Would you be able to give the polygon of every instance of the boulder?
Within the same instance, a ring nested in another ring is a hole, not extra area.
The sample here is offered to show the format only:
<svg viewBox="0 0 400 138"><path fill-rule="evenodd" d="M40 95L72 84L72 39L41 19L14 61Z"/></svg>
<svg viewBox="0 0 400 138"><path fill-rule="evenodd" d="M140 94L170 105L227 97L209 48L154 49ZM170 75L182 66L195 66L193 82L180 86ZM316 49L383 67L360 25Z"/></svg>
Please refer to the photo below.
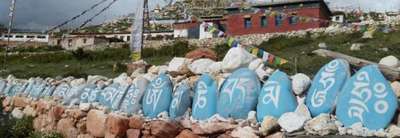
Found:
<svg viewBox="0 0 400 138"><path fill-rule="evenodd" d="M72 108L70 109L66 109L65 112L66 115L75 119L79 119L78 120L82 118L87 115L87 113L82 111L79 109Z"/></svg>
<svg viewBox="0 0 400 138"><path fill-rule="evenodd" d="M182 131L181 131L177 137L175 138L199 138L201 137L195 134L191 131L187 129L186 129Z"/></svg>
<svg viewBox="0 0 400 138"><path fill-rule="evenodd" d="M195 50L194 50L188 53L187 53L185 57L191 59L195 60L203 58L207 58L215 61L217 60L217 56L215 52L210 49L206 48L200 48Z"/></svg>
<svg viewBox="0 0 400 138"><path fill-rule="evenodd" d="M79 104L79 108L81 111L85 111L86 112L90 110L91 108L91 104L89 103L81 103Z"/></svg>
<svg viewBox="0 0 400 138"><path fill-rule="evenodd" d="M297 95L302 95L309 87L311 83L311 79L306 75L302 73L298 73L291 77L292 81L292 86L293 92Z"/></svg>
<svg viewBox="0 0 400 138"><path fill-rule="evenodd" d="M319 42L318 47L324 49L328 48L329 47L325 44L327 43L320 43Z"/></svg>
<svg viewBox="0 0 400 138"><path fill-rule="evenodd" d="M141 130L139 129L128 129L126 132L126 137L129 138L140 138L141 134Z"/></svg>
<svg viewBox="0 0 400 138"><path fill-rule="evenodd" d="M2 102L2 106L5 107L9 106L11 104L12 100L10 97L5 97L7 98L4 98Z"/></svg>
<svg viewBox="0 0 400 138"><path fill-rule="evenodd" d="M262 123L261 122L261 126L259 130L261 134L265 135L265 136L269 134L275 130L279 128L278 120L273 117L269 116L265 116Z"/></svg>
<svg viewBox="0 0 400 138"><path fill-rule="evenodd" d="M400 82L396 81L395 81L391 83L391 87L392 87L395 94L396 94L397 98L400 98Z"/></svg>
<svg viewBox="0 0 400 138"><path fill-rule="evenodd" d="M253 61L256 57L248 52L244 49L240 47L236 47L230 49L225 56L222 62L222 68L224 72L232 72L237 69L240 68L244 67L248 67L251 61Z"/></svg>
<svg viewBox="0 0 400 138"><path fill-rule="evenodd" d="M238 126L236 125L234 125L227 122L206 122L208 123L203 123L193 124L192 126L192 130L194 134L201 135L206 135L219 133L228 131L232 130Z"/></svg>
<svg viewBox="0 0 400 138"><path fill-rule="evenodd" d="M28 107L25 107L23 111L24 115L29 116L36 117L37 113L35 109L30 106L26 106Z"/></svg>
<svg viewBox="0 0 400 138"><path fill-rule="evenodd" d="M285 113L278 119L278 123L285 131L290 133L293 132L300 130L303 128L304 124L307 120L307 118L302 115L299 114L294 112L287 112L289 113Z"/></svg>
<svg viewBox="0 0 400 138"><path fill-rule="evenodd" d="M255 134L255 130L248 126L244 127L240 127L236 128L233 132L232 130L231 136L233 137L244 138L257 138L259 137Z"/></svg>
<svg viewBox="0 0 400 138"><path fill-rule="evenodd" d="M114 135L122 137L125 136L126 132L126 131L129 127L129 121L127 117L122 116L115 114L109 114L106 120L106 130L110 133Z"/></svg>
<svg viewBox="0 0 400 138"><path fill-rule="evenodd" d="M89 134L80 134L76 137L79 138L95 138Z"/></svg>
<svg viewBox="0 0 400 138"><path fill-rule="evenodd" d="M23 97L14 97L12 100L12 105L15 107L24 107L28 105L29 105L29 100Z"/></svg>
<svg viewBox="0 0 400 138"><path fill-rule="evenodd" d="M130 128L135 129L142 129L145 122L144 118L140 116L136 115L135 115L129 118L129 124L128 124Z"/></svg>
<svg viewBox="0 0 400 138"><path fill-rule="evenodd" d="M391 67L399 67L400 63L398 58L394 56L390 55L391 56L387 56L383 58L379 61L379 64L385 65Z"/></svg>
<svg viewBox="0 0 400 138"><path fill-rule="evenodd" d="M180 126L178 124L162 121L152 121L151 123L150 121L151 135L152 135L156 137L170 138L174 138L175 137L179 134L180 130Z"/></svg>
<svg viewBox="0 0 400 138"><path fill-rule="evenodd" d="M273 134L266 137L267 138L285 138L285 137L284 133L280 132L277 132Z"/></svg>
<svg viewBox="0 0 400 138"><path fill-rule="evenodd" d="M79 132L78 132L77 128L74 127L74 123L73 119L69 118L65 118L58 121L57 126L57 131L61 133L65 138L74 138L78 137Z"/></svg>
<svg viewBox="0 0 400 138"><path fill-rule="evenodd" d="M50 115L48 116L55 120L57 120L61 119L61 117L63 114L65 110L64 107L60 106L56 106L52 107L52 109L47 113Z"/></svg>
<svg viewBox="0 0 400 138"><path fill-rule="evenodd" d="M254 71L261 65L263 65L263 60L259 58L254 59L256 60L251 61L248 67L249 69Z"/></svg>
<svg viewBox="0 0 400 138"><path fill-rule="evenodd" d="M188 72L188 67L187 67L189 63L189 60L185 58L175 57L169 62L168 67L168 69L167 69L170 74L176 74L176 75L180 74L184 74Z"/></svg>
<svg viewBox="0 0 400 138"><path fill-rule="evenodd" d="M214 62L213 64L209 65L208 64L207 72L211 74L218 74L222 72L222 62Z"/></svg>
<svg viewBox="0 0 400 138"><path fill-rule="evenodd" d="M362 49L360 48L364 45L360 43L355 43L351 45L350 50L353 51L358 51Z"/></svg>
<svg viewBox="0 0 400 138"><path fill-rule="evenodd" d="M105 135L105 133L106 127L105 127L107 115L102 111L98 110L90 110L87 116L87 120L86 125L87 131L92 135L96 137L104 137Z"/></svg>
<svg viewBox="0 0 400 138"><path fill-rule="evenodd" d="M24 114L20 109L16 108L15 107L11 113L12 117L18 119L22 119L24 115Z"/></svg>
<svg viewBox="0 0 400 138"><path fill-rule="evenodd" d="M391 125L386 129L387 133L387 136L392 138L393 137L400 137L400 127L395 125Z"/></svg>
<svg viewBox="0 0 400 138"><path fill-rule="evenodd" d="M216 62L210 59L208 59L202 58L204 59L199 59L192 62L189 66L189 70L194 73L196 74L200 74L204 73L208 71L209 66L215 63Z"/></svg>
<svg viewBox="0 0 400 138"><path fill-rule="evenodd" d="M331 134L335 134L338 130L338 129L335 124L334 120L332 120L329 114L320 114L320 115L316 117L311 120L307 121L304 127L304 128L308 134L323 136Z"/></svg>
<svg viewBox="0 0 400 138"><path fill-rule="evenodd" d="M52 131L56 130L57 122L57 121L53 119L55 118L51 118L49 115L45 114L41 114L43 115L40 115L33 120L33 128L38 131Z"/></svg>

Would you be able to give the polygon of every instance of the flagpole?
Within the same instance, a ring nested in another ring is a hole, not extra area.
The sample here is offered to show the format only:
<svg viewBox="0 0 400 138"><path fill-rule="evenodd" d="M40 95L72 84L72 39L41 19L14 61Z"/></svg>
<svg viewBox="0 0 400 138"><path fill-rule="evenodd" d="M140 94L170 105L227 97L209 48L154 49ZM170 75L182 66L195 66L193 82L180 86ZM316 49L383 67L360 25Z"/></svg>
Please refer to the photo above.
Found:
<svg viewBox="0 0 400 138"><path fill-rule="evenodd" d="M5 72L6 68L6 63L7 59L6 61L8 55L8 51L10 46L10 36L12 31L13 25L14 16L16 4L16 0L12 0L11 3L10 7L9 20L7 35L7 45L5 49L5 55L3 63L3 68Z"/></svg>

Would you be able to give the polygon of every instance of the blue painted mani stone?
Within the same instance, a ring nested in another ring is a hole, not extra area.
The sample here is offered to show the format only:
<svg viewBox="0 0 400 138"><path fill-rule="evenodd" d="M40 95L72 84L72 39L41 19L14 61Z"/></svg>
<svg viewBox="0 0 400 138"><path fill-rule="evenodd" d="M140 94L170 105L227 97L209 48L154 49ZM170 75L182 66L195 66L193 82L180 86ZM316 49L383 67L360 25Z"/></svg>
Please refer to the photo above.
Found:
<svg viewBox="0 0 400 138"><path fill-rule="evenodd" d="M192 92L190 87L187 81L184 81L180 83L174 93L172 102L171 103L169 110L170 117L174 119L178 117L180 117L184 115L187 110L191 107L191 94Z"/></svg>
<svg viewBox="0 0 400 138"><path fill-rule="evenodd" d="M45 88L40 97L43 98L47 98L51 96L52 95L53 95L54 90L55 92L56 86L49 84L47 84L46 88Z"/></svg>
<svg viewBox="0 0 400 138"><path fill-rule="evenodd" d="M100 102L100 100L99 100L101 96L101 94L103 90L102 88L97 86L96 88L90 91L90 94L88 98L88 103Z"/></svg>
<svg viewBox="0 0 400 138"><path fill-rule="evenodd" d="M285 73L278 70L272 74L268 80L264 85L258 98L257 113L257 121L262 122L264 117L267 116L271 116L278 119L283 114L287 112L294 112L297 106L297 101L291 89L291 83L286 73Z"/></svg>
<svg viewBox="0 0 400 138"><path fill-rule="evenodd" d="M235 119L246 119L250 111L255 111L257 104L257 99L259 95L261 87L260 81L259 81L255 72L250 70L246 68L242 68L237 70L230 76L225 80L220 91L219 100L218 99L217 110L218 114L223 117L227 118L231 117Z"/></svg>
<svg viewBox="0 0 400 138"><path fill-rule="evenodd" d="M3 95L4 93L5 87L6 89L7 82L4 80L0 80L0 95Z"/></svg>
<svg viewBox="0 0 400 138"><path fill-rule="evenodd" d="M53 95L52 95L53 97L64 98L69 91L70 91L71 87L69 84L66 83L62 83L58 85L54 91Z"/></svg>
<svg viewBox="0 0 400 138"><path fill-rule="evenodd" d="M46 83L44 83L41 81L37 81L30 91L31 91L29 95L29 97L34 98L32 99L36 99L40 98L41 93L43 92L46 87Z"/></svg>
<svg viewBox="0 0 400 138"><path fill-rule="evenodd" d="M349 63L342 59L336 59L327 64L321 68L315 77L309 90L307 94L306 100L306 104L310 112L313 117L317 116L322 113L326 113L328 114L334 111L336 104L337 97L346 81L350 78L350 72Z"/></svg>
<svg viewBox="0 0 400 138"><path fill-rule="evenodd" d="M28 85L27 86L23 92L22 95L25 96L29 96L29 93L30 95L32 88L33 90L33 86L34 86L36 82L35 83L35 78L30 78L28 81Z"/></svg>
<svg viewBox="0 0 400 138"><path fill-rule="evenodd" d="M204 120L208 119L214 115L216 114L217 108L216 110L217 102L218 90L216 81L208 74L207 73L202 75L196 83L195 88L194 90L195 94L192 106L192 117L197 120Z"/></svg>
<svg viewBox="0 0 400 138"><path fill-rule="evenodd" d="M375 130L382 129L388 126L392 119L398 106L397 98L388 82L381 73L376 65L370 65L362 68L345 84L341 93L338 98L338 104L336 109L336 113L338 120L344 124L344 126L348 127L355 123L360 122L364 125L363 126L371 130Z"/></svg>
<svg viewBox="0 0 400 138"><path fill-rule="evenodd" d="M173 91L172 87L172 83L168 76L164 73L159 75L156 79L152 80L146 90L145 94L143 98L143 112L146 117L153 118L157 117L157 115L164 111L168 112L169 108L172 98L172 91Z"/></svg>
<svg viewBox="0 0 400 138"><path fill-rule="evenodd" d="M114 83L104 89L101 93L99 100L101 104L107 107L112 109L113 110L118 110L122 99L128 88L128 86L126 85L122 85L119 83Z"/></svg>
<svg viewBox="0 0 400 138"><path fill-rule="evenodd" d="M82 94L82 90L84 89L86 85L82 84L82 85L75 86L71 88L69 92L67 93L66 94L63 100L63 104L68 105L70 105L79 104L80 100L80 95Z"/></svg>
<svg viewBox="0 0 400 138"><path fill-rule="evenodd" d="M93 92L94 88L95 90L97 86L94 84L87 84L79 91L81 91L80 94L81 92L80 97L80 103L87 103L89 102L89 98L92 90Z"/></svg>
<svg viewBox="0 0 400 138"><path fill-rule="evenodd" d="M124 99L123 100L121 105L120 110L130 115L134 114L138 114L139 112L142 108L142 103L141 105L143 95L146 90L147 85L148 87L149 82L148 80L142 77L137 77L133 82L133 83L129 88Z"/></svg>

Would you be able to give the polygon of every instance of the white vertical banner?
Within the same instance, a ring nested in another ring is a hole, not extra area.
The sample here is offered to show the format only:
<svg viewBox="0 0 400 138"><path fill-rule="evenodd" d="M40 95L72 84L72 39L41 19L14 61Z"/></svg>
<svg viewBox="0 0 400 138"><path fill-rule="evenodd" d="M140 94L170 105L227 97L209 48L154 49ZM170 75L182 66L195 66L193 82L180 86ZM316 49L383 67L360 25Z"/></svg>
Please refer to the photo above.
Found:
<svg viewBox="0 0 400 138"><path fill-rule="evenodd" d="M135 61L140 60L141 56L141 51L143 43L143 35L144 9L145 0L138 0L137 3L137 5L135 13L135 17L132 25L131 42L130 48L131 50L131 57L133 61Z"/></svg>

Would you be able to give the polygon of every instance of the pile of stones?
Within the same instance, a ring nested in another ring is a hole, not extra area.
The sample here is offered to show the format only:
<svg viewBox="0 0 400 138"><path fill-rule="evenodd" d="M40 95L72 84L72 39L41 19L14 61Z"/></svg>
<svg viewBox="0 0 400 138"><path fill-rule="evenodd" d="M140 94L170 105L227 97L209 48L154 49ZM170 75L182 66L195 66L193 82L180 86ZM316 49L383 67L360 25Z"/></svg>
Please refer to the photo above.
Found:
<svg viewBox="0 0 400 138"><path fill-rule="evenodd" d="M368 65L355 72L351 70L348 62L342 59L336 59L322 67L312 80L305 74L297 74L290 76L281 71L271 69L261 60L241 48L231 48L222 61L215 61L215 55L204 55L210 52L197 52L203 55L193 55L186 57L177 57L171 60L168 65L147 67L146 63L142 61L137 62L133 73L129 75L124 73L114 79L96 75L85 78L41 78L19 79L12 76L0 80L0 92L4 111L9 112L14 118L21 118L25 116L34 116L34 130L46 132L51 131L58 131L66 137L74 138L107 137L127 137L131 138L142 137L179 137L183 138L192 137L276 137L305 135L310 136L342 135L392 137L400 137L400 129L398 121L398 98L400 94L400 83L396 81L390 82L385 79L376 65ZM399 67L398 60L395 66L393 58L384 58L380 63L394 67Z"/></svg>

